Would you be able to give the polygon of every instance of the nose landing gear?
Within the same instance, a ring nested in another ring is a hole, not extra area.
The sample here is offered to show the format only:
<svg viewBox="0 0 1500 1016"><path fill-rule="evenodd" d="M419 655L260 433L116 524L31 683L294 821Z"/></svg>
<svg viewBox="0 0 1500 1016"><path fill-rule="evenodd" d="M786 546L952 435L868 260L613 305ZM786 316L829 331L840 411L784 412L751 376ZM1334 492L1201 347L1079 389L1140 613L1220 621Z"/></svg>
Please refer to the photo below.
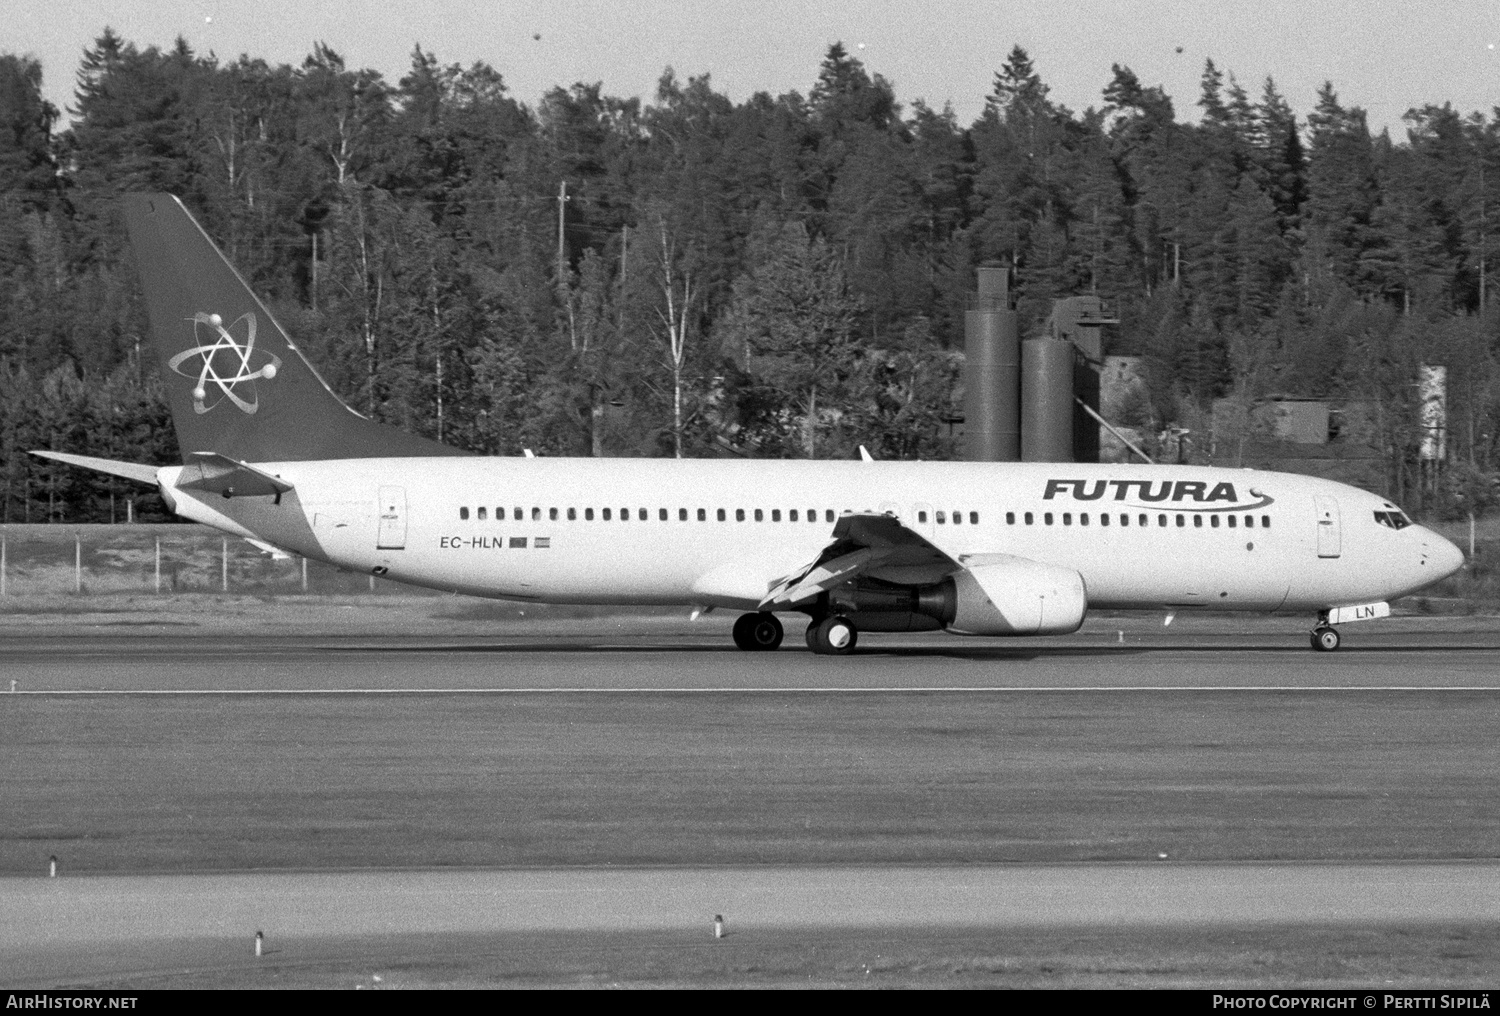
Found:
<svg viewBox="0 0 1500 1016"><path fill-rule="evenodd" d="M1310 644L1312 649L1322 652L1332 652L1338 649L1341 639L1337 629L1325 623L1321 623L1310 634Z"/></svg>

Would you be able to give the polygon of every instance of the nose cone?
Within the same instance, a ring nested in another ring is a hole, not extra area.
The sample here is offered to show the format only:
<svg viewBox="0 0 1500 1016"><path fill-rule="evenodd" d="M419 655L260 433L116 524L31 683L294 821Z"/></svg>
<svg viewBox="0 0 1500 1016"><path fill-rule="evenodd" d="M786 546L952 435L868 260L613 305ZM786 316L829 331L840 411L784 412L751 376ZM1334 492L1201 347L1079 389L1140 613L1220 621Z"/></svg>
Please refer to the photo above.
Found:
<svg viewBox="0 0 1500 1016"><path fill-rule="evenodd" d="M1452 542L1430 531L1425 531L1423 542L1428 566L1431 570L1429 580L1437 581L1455 573L1463 567L1465 560L1463 552Z"/></svg>

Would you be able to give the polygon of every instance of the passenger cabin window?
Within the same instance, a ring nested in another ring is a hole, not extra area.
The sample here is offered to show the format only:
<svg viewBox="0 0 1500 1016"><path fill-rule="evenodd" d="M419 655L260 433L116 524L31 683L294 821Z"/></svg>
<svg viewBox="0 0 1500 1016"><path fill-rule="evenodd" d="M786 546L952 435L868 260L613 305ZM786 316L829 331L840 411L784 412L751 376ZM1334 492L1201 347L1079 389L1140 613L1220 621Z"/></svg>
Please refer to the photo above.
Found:
<svg viewBox="0 0 1500 1016"><path fill-rule="evenodd" d="M918 522L926 524L928 513L925 511L918 511ZM464 509L465 514L468 509Z"/></svg>
<svg viewBox="0 0 1500 1016"><path fill-rule="evenodd" d="M799 513L797 509L792 509L788 511L788 520L791 522L799 522Z"/></svg>
<svg viewBox="0 0 1500 1016"><path fill-rule="evenodd" d="M1245 518L1245 528L1254 528L1255 520L1253 515L1247 515Z"/></svg>
<svg viewBox="0 0 1500 1016"><path fill-rule="evenodd" d="M1158 523L1159 527L1168 527L1168 518L1166 514L1159 514L1158 519Z"/></svg>
<svg viewBox="0 0 1500 1016"><path fill-rule="evenodd" d="M1194 527L1201 528L1203 525L1203 517L1200 515L1193 515L1193 521Z"/></svg>
<svg viewBox="0 0 1500 1016"><path fill-rule="evenodd" d="M531 521L540 521L541 517L541 510L538 506L531 509Z"/></svg>
<svg viewBox="0 0 1500 1016"><path fill-rule="evenodd" d="M736 509L735 514L736 521L741 522L745 521L745 509Z"/></svg>
<svg viewBox="0 0 1500 1016"><path fill-rule="evenodd" d="M1227 524L1229 528L1236 528L1237 522L1237 517L1233 515L1229 515L1227 518Z"/></svg>
<svg viewBox="0 0 1500 1016"><path fill-rule="evenodd" d="M773 509L771 512L771 522L781 522L781 509Z"/></svg>
<svg viewBox="0 0 1500 1016"><path fill-rule="evenodd" d="M1210 524L1212 528L1218 528L1220 525L1220 518L1217 514L1210 517Z"/></svg>
<svg viewBox="0 0 1500 1016"><path fill-rule="evenodd" d="M559 511L557 507L549 508L549 521L557 521L559 517Z"/></svg>
<svg viewBox="0 0 1500 1016"><path fill-rule="evenodd" d="M1185 527L1185 515L1179 514L1175 516L1176 522L1176 526L1180 528Z"/></svg>
<svg viewBox="0 0 1500 1016"><path fill-rule="evenodd" d="M1072 526L1072 513L1062 513L1062 522L1064 526Z"/></svg>
<svg viewBox="0 0 1500 1016"><path fill-rule="evenodd" d="M1261 528L1269 528L1271 523L1270 517L1267 515L1263 515L1261 518Z"/></svg>
<svg viewBox="0 0 1500 1016"><path fill-rule="evenodd" d="M481 506L477 508L477 520L486 520L487 516L487 511L486 507Z"/></svg>
<svg viewBox="0 0 1500 1016"><path fill-rule="evenodd" d="M1005 516L1007 526L1008 525L1014 525L1016 520L1015 512L1007 512Z"/></svg>
<svg viewBox="0 0 1500 1016"><path fill-rule="evenodd" d="M1043 518L1044 524L1049 526L1053 524L1053 514L1049 512L1048 513L1044 513Z"/></svg>
<svg viewBox="0 0 1500 1016"><path fill-rule="evenodd" d="M664 508L659 508L659 521L668 521L669 517L668 509Z"/></svg>
<svg viewBox="0 0 1500 1016"><path fill-rule="evenodd" d="M716 512L716 517L718 521L722 522L726 521L726 510L720 507Z"/></svg>
<svg viewBox="0 0 1500 1016"><path fill-rule="evenodd" d="M602 521L610 521L612 517L612 513L611 509L606 507L602 509Z"/></svg>
<svg viewBox="0 0 1500 1016"><path fill-rule="evenodd" d="M697 508L697 521L704 522L707 520L706 509L702 508Z"/></svg>
<svg viewBox="0 0 1500 1016"><path fill-rule="evenodd" d="M469 517L469 507L461 507L459 510L459 516L461 520L467 520Z"/></svg>
<svg viewBox="0 0 1500 1016"><path fill-rule="evenodd" d="M1089 517L1088 513L1080 513L1080 525L1085 526L1089 525Z"/></svg>
<svg viewBox="0 0 1500 1016"><path fill-rule="evenodd" d="M575 521L577 517L576 509L570 506L567 510L567 519L570 521Z"/></svg>
<svg viewBox="0 0 1500 1016"><path fill-rule="evenodd" d="M831 509L827 509L825 512L825 520L827 523L831 523L835 522L835 512Z"/></svg>
<svg viewBox="0 0 1500 1016"><path fill-rule="evenodd" d="M935 521L939 524L945 524L947 520L945 511L935 511Z"/></svg>
<svg viewBox="0 0 1500 1016"><path fill-rule="evenodd" d="M760 522L764 521L762 509L758 508L754 510L754 519L756 522Z"/></svg>
<svg viewBox="0 0 1500 1016"><path fill-rule="evenodd" d="M689 521L689 513L687 508L679 508L679 521Z"/></svg>
<svg viewBox="0 0 1500 1016"><path fill-rule="evenodd" d="M514 506L512 516L514 520L519 521L524 520L524 512L523 508L519 506Z"/></svg>
<svg viewBox="0 0 1500 1016"><path fill-rule="evenodd" d="M1024 523L1029 526L1034 524L1034 515L1030 512L1026 512L1024 515Z"/></svg>
<svg viewBox="0 0 1500 1016"><path fill-rule="evenodd" d="M952 515L952 520L954 525L958 525L962 523L963 519L963 513L960 511L954 511Z"/></svg>
<svg viewBox="0 0 1500 1016"><path fill-rule="evenodd" d="M649 518L649 510L643 507L638 509L638 520L643 521L647 521Z"/></svg>
<svg viewBox="0 0 1500 1016"><path fill-rule="evenodd" d="M969 521L971 525L979 525L979 514L977 511L969 512Z"/></svg>

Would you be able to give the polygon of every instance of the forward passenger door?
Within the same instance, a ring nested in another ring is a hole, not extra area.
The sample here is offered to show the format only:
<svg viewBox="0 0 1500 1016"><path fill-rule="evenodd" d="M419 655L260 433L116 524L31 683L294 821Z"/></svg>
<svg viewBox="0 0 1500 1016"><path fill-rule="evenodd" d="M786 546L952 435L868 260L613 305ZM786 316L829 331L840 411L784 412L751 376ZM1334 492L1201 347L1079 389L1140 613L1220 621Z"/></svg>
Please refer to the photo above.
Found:
<svg viewBox="0 0 1500 1016"><path fill-rule="evenodd" d="M1314 496L1317 519L1317 537L1318 557L1323 558L1338 558L1341 554L1341 531L1339 507L1335 499L1325 496Z"/></svg>

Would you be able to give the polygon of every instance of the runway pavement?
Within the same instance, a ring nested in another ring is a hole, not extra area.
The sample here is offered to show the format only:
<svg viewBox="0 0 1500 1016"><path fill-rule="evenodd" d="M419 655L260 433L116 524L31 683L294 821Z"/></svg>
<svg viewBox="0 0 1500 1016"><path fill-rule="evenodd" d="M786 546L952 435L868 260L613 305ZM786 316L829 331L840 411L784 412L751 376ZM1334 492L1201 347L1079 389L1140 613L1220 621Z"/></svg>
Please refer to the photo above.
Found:
<svg viewBox="0 0 1500 1016"><path fill-rule="evenodd" d="M0 956L54 945L109 950L132 938L243 937L251 925L291 936L692 928L723 912L734 927L1103 925L1500 922L1495 729L1500 725L1500 625L1492 619L1412 618L1350 629L1339 653L1313 654L1297 619L1153 618L1093 618L1080 634L1060 639L971 640L939 635L867 637L851 658L812 657L793 630L780 653L741 653L728 646L727 619L565 620L536 625L464 623L449 630L279 630L249 624L0 625L0 815ZM63 856L65 878L34 878L48 853Z"/></svg>
<svg viewBox="0 0 1500 1016"><path fill-rule="evenodd" d="M460 634L279 634L269 626L250 636L239 630L184 634L179 627L121 630L106 624L58 635L0 630L0 695L15 681L17 692L182 692L247 693L317 692L636 691L886 690L1205 689L1500 689L1500 621L1421 617L1347 628L1345 648L1331 654L1313 653L1295 618L1185 618L1165 629L1158 618L1138 616L1092 619L1078 635L1057 638L973 639L942 634L866 636L850 657L817 657L806 651L794 627L778 653L742 653L731 647L724 618L701 622L585 620L550 625L536 634L512 623L489 635L470 629Z"/></svg>

